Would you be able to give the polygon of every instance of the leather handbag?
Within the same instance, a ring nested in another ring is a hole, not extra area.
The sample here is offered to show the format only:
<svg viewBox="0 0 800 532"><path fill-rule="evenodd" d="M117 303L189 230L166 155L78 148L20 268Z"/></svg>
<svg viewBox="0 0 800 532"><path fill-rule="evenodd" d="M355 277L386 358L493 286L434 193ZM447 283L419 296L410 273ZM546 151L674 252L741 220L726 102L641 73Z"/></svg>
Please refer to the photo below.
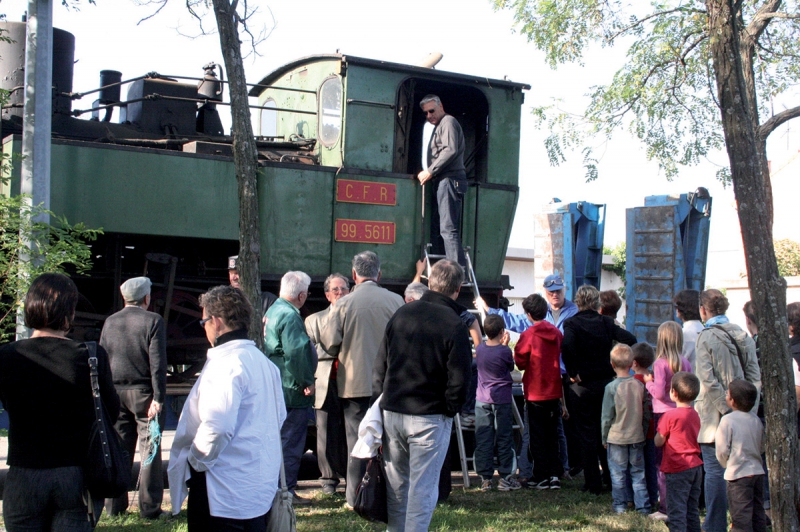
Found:
<svg viewBox="0 0 800 532"><path fill-rule="evenodd" d="M115 498L127 492L131 483L131 466L130 457L113 425L110 421L100 394L98 379L97 343L93 342L85 342L89 355L88 359L95 415L90 432L86 462L84 466L84 484L92 499L97 500L108 498Z"/></svg>
<svg viewBox="0 0 800 532"><path fill-rule="evenodd" d="M382 451L380 449L378 454L369 460L366 468L366 472L362 480L357 489L354 510L359 516L373 522L388 523L388 518L386 484L385 474Z"/></svg>
<svg viewBox="0 0 800 532"><path fill-rule="evenodd" d="M293 495L288 489L286 482L282 447L281 449L280 488L276 492L269 515L266 528L267 532L296 532L296 515L293 506ZM276 403L277 419L280 419Z"/></svg>

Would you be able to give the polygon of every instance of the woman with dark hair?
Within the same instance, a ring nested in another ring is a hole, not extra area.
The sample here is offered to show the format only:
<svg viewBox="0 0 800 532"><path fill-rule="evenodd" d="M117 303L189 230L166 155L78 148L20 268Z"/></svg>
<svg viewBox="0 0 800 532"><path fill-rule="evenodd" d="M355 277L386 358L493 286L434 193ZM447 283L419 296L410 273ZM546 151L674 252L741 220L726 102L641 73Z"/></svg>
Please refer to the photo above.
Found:
<svg viewBox="0 0 800 532"><path fill-rule="evenodd" d="M601 306L600 313L613 319L618 324L617 316L622 304L622 302L616 290L608 290L599 293L600 303Z"/></svg>
<svg viewBox="0 0 800 532"><path fill-rule="evenodd" d="M205 531L221 532L232 531L260 532L266 530L267 515L270 510L278 487L282 456L280 430L286 414L279 370L248 338L247 329L253 308L241 290L230 286L217 286L200 296L200 305L203 309L201 324L212 347L208 352L206 364L186 400L176 431L170 456L169 479L173 514L178 514L188 491L188 528L190 532Z"/></svg>
<svg viewBox="0 0 800 532"><path fill-rule="evenodd" d="M89 435L94 416L87 346L66 338L74 317L78 296L76 285L65 275L49 273L41 275L32 282L24 303L24 324L33 330L31 338L10 343L0 348L0 398L10 420L8 463L10 467L6 477L3 496L3 517L6 529L10 532L25 530L91 531L93 527L86 518L88 509L84 499L83 467L87 456ZM110 418L115 420L119 410L119 400L113 385L106 351L98 345L97 352L100 392ZM98 515L103 508L101 499L92 510Z"/></svg>
<svg viewBox="0 0 800 532"><path fill-rule="evenodd" d="M761 380L753 339L739 326L731 323L725 314L729 305L727 298L718 290L710 289L701 293L699 299L699 314L706 327L697 338L695 372L701 383L700 392L695 402L695 408L702 423L698 437L703 459L705 476L704 483L707 514L702 528L707 532L727 532L727 504L725 470L717 460L715 448L715 436L721 417L730 411L726 401L726 393L729 383L736 379L744 379L752 383L760 392Z"/></svg>
<svg viewBox="0 0 800 532"><path fill-rule="evenodd" d="M598 462L602 464L604 475L608 474L607 456L601 441L601 417L602 403L605 386L616 376L609 359L613 341L633 346L637 341L634 335L615 324L612 318L600 314L600 294L594 286L584 285L577 290L575 300L580 312L564 322L564 337L562 345L562 357L571 381L567 394L568 408L572 416L581 444L581 453L586 483L584 489L596 494L601 492L602 482ZM610 485L610 476L606 483Z"/></svg>
<svg viewBox="0 0 800 532"><path fill-rule="evenodd" d="M674 299L675 309L677 318L682 322L683 338L683 349L681 355L687 359L692 367L695 368L696 358L695 350L697 338L704 327L699 315L699 298L700 294L697 290L685 289L677 293Z"/></svg>

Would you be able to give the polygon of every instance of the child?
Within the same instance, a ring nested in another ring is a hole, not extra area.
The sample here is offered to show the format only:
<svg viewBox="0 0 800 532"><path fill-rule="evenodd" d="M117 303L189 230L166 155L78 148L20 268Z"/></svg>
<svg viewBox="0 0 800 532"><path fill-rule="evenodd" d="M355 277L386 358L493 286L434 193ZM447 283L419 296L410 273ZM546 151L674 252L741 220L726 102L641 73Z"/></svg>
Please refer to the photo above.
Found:
<svg viewBox="0 0 800 532"><path fill-rule="evenodd" d="M658 479L658 471L655 460L655 447L654 442L655 424L650 411L651 417L647 430L644 449L645 469L645 478L651 509L657 507L659 498ZM652 347L647 342L639 342L632 347L633 358L632 369L635 378L644 385L646 376L650 375L650 368L653 364L655 359L655 353ZM628 489L628 501L632 500L632 489ZM648 403L653 404L650 394L646 391Z"/></svg>
<svg viewBox="0 0 800 532"><path fill-rule="evenodd" d="M664 413L658 423L655 444L658 448L664 448L660 468L665 475L667 496L667 524L670 532L700 532L699 501L703 476L703 466L698 438L700 427L700 418L692 405L700 390L700 380L694 375L687 372L678 372L671 378L670 399L677 407Z"/></svg>
<svg viewBox="0 0 800 532"><path fill-rule="evenodd" d="M644 377L648 392L651 394L653 402L654 422L657 428L663 414L675 408L675 404L670 398L671 381L674 374L682 371L691 373L692 369L688 360L682 356L684 334L679 323L672 321L660 324L658 331L656 353L656 360L653 366L653 374ZM649 516L654 519L664 521L667 517L667 497L666 478L660 467L662 459L662 449L657 447L655 455L655 463L658 468L658 485L660 497L658 511Z"/></svg>
<svg viewBox="0 0 800 532"><path fill-rule="evenodd" d="M528 415L530 439L530 450L533 462L532 486L538 489L560 489L559 476L563 471L558 452L558 421L560 414L559 406L563 393L560 365L560 357L562 334L556 327L545 320L549 306L542 296L534 294L527 297L522 303L527 319L534 324L522 333L515 347L514 358L519 369L523 372L523 384Z"/></svg>
<svg viewBox="0 0 800 532"><path fill-rule="evenodd" d="M726 402L733 411L722 417L715 434L716 456L725 471L724 477L727 485L727 494L733 530L751 530L755 532L767 531L766 516L763 505L764 501L764 471L761 458L764 448L762 423L752 411L758 396L758 391L754 385L747 381L738 379L730 382L726 395Z"/></svg>
<svg viewBox="0 0 800 532"><path fill-rule="evenodd" d="M631 348L624 344L617 344L611 351L611 364L618 377L606 386L603 399L601 424L603 445L608 450L608 462L612 485L613 509L618 513L623 513L627 507L626 484L626 470L630 469L636 511L645 514L650 514L649 499L645 482L644 461L644 443L650 417L645 386L630 375L633 357Z"/></svg>
<svg viewBox="0 0 800 532"><path fill-rule="evenodd" d="M474 455L476 472L482 477L481 491L489 491L492 487L492 478L494 474L494 451L496 442L499 479L497 489L501 491L519 490L522 486L512 476L515 461L512 422L512 379L511 375L514 365L511 349L507 345L510 337L505 331L503 319L496 315L488 315L483 326L488 339L476 348L476 361L478 372L478 381L475 414L475 434L476 446Z"/></svg>

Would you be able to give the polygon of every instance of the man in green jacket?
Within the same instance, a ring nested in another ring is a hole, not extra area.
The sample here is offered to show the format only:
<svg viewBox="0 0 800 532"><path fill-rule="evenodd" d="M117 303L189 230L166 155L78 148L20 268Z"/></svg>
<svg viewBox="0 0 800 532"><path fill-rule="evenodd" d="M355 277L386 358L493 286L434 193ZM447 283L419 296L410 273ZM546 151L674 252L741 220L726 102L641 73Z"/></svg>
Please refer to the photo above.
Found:
<svg viewBox="0 0 800 532"><path fill-rule="evenodd" d="M315 393L314 376L316 365L316 358L299 311L308 297L308 288L311 281L308 275L299 271L289 271L281 279L280 297L266 313L267 322L265 330L264 349L267 356L280 370L287 414L286 418L281 429L284 463L287 486L294 496L294 505L310 504L310 499L300 497L295 493L301 458L303 453L309 419L311 419Z"/></svg>

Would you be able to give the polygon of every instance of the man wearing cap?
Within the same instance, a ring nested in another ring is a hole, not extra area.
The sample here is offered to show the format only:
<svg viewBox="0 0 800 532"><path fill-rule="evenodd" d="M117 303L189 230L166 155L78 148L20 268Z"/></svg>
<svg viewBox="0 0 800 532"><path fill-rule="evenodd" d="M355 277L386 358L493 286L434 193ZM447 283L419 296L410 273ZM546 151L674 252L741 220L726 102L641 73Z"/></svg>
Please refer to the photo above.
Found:
<svg viewBox="0 0 800 532"><path fill-rule="evenodd" d="M166 397L166 330L162 316L146 310L150 303L151 281L146 277L137 277L128 280L119 287L125 304L124 308L106 319L100 338L100 344L108 353L113 381L120 400L120 412L115 427L127 449L132 463L138 437L141 457L148 456L149 421L156 418L159 426L159 433L163 429L165 412L162 407ZM156 519L161 515L161 505L164 489L162 471L161 449L157 448L151 465L141 468L139 487L139 510L143 518ZM126 513L128 505L128 494L106 501L106 510L111 515Z"/></svg>
<svg viewBox="0 0 800 532"><path fill-rule="evenodd" d="M566 299L564 282L559 274L553 274L546 277L543 284L548 305L548 312L545 320L554 325L563 333L563 322L578 313L578 307L571 301ZM519 333L523 332L529 327L533 325L527 318L525 314L513 314L501 309L489 308L481 297L474 302L477 309L489 314L497 314L503 318L507 330Z"/></svg>
<svg viewBox="0 0 800 532"><path fill-rule="evenodd" d="M544 279L543 286L545 290L545 296L548 303L548 310L545 320L557 327L563 335L564 329L564 321L578 313L577 305L565 297L565 286L562 277L558 274L551 274ZM525 314L513 314L501 309L493 309L488 307L483 299L479 297L474 302L476 308L488 314L496 314L501 316L504 320L507 330L521 333L533 325L527 318ZM559 418L559 453L565 473L565 478L569 470L567 438L564 431L564 424ZM562 378L568 379L566 368L562 360L560 360ZM570 447L578 450L577 443Z"/></svg>
<svg viewBox="0 0 800 532"><path fill-rule="evenodd" d="M232 287L241 289L241 288L237 266L238 260L238 255L228 257L228 266L229 282ZM261 315L263 317L272 305L278 298L275 294L265 291L261 291Z"/></svg>

